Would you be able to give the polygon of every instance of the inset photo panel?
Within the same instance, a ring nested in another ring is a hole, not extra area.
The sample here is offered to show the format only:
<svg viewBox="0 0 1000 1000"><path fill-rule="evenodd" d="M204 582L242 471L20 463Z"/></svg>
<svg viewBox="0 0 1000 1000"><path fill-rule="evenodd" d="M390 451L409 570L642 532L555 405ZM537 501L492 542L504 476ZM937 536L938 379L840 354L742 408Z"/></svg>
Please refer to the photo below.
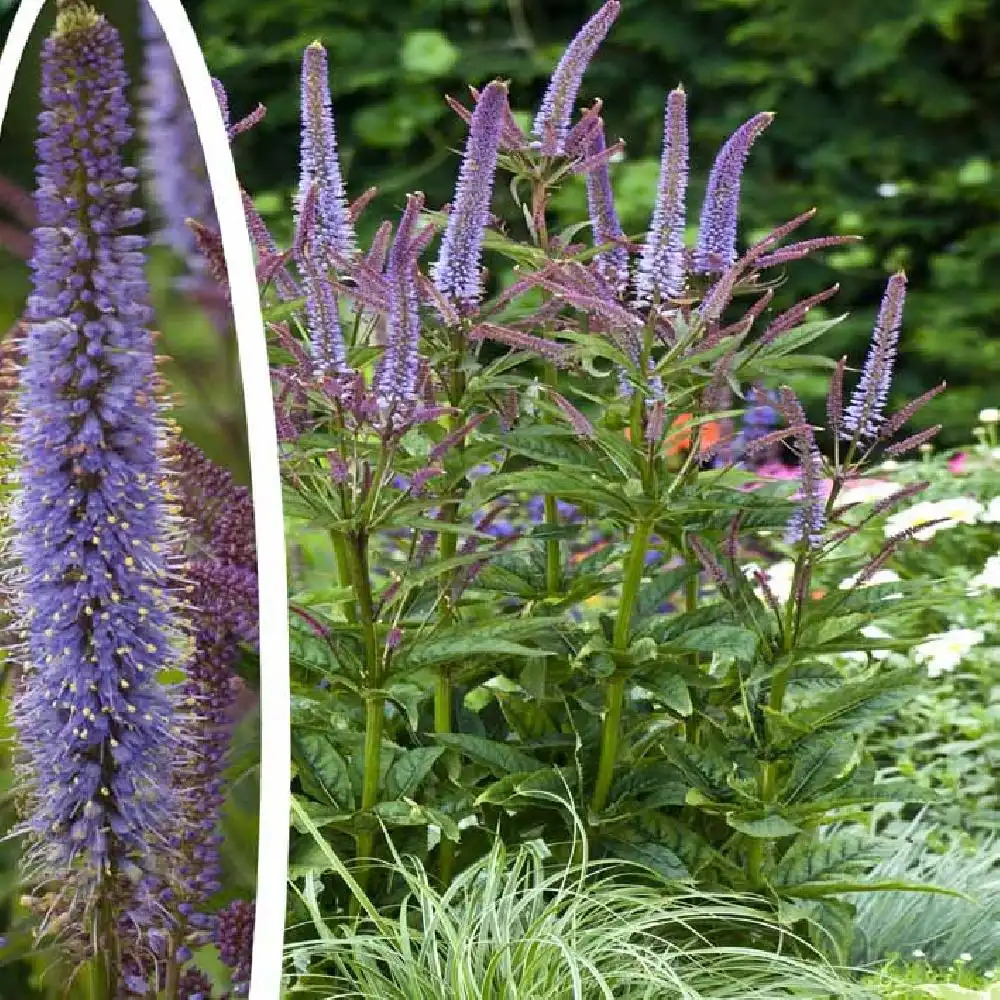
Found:
<svg viewBox="0 0 1000 1000"><path fill-rule="evenodd" d="M0 997L22 1000L202 1000L242 996L270 1000L278 996L286 890L289 784L286 585L273 406L253 256L229 142L248 123L231 119L225 92L209 75L189 19L177 0L32 0L2 14L0 68L0 651Z"/></svg>

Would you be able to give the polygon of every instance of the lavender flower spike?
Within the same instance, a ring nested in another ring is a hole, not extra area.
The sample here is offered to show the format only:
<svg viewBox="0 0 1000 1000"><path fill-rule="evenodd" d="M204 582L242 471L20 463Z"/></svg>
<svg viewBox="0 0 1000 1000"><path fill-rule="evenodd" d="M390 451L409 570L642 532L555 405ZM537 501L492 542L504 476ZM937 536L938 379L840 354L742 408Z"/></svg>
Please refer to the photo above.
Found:
<svg viewBox="0 0 1000 1000"><path fill-rule="evenodd" d="M539 142L542 154L548 156L562 155L565 151L565 144L574 105L586 68L620 12L620 0L608 0L584 25L570 43L556 67L533 124L532 133Z"/></svg>
<svg viewBox="0 0 1000 1000"><path fill-rule="evenodd" d="M15 580L23 629L23 679L13 705L22 789L22 831L28 839L25 875L84 959L107 945L108 919L101 911L131 897L135 882L151 864L153 840L168 828L172 811L168 763L175 740L171 698L156 676L177 657L180 624L172 591L174 535L164 490L163 427L157 399L143 237L126 234L143 216L131 203L137 172L122 164L121 149L132 136L121 42L113 26L80 0L60 2L55 29L43 45L36 198L40 225L34 230L33 292L28 301L17 442L20 479L13 511Z"/></svg>
<svg viewBox="0 0 1000 1000"><path fill-rule="evenodd" d="M660 300L678 297L683 294L685 278L684 242L685 226L685 199L688 177L688 132L685 91L679 86L669 94L666 104L663 149L657 198L649 232L642 250L636 276L636 300L638 305L648 307L657 296Z"/></svg>
<svg viewBox="0 0 1000 1000"><path fill-rule="evenodd" d="M627 287L629 276L629 252L622 244L625 238L616 210L607 162L602 161L586 174L587 197L594 242L598 246L611 243L615 245L599 253L595 261L596 269L599 276L619 298L623 295ZM605 149L604 126L599 124L590 143L588 155L592 157L599 156Z"/></svg>
<svg viewBox="0 0 1000 1000"><path fill-rule="evenodd" d="M889 279L880 306L869 349L858 385L844 411L841 436L847 440L876 438L881 430L896 357L906 290L906 275L899 271Z"/></svg>
<svg viewBox="0 0 1000 1000"><path fill-rule="evenodd" d="M721 148L711 170L702 208L698 235L693 261L695 270L700 273L716 273L724 271L735 262L737 255L736 249L737 227L742 173L751 147L756 139L773 120L773 113L763 112L754 116L737 129Z"/></svg>
<svg viewBox="0 0 1000 1000"><path fill-rule="evenodd" d="M315 247L311 254L318 265L325 266L327 255L331 250L344 256L354 251L356 240L350 218L340 167L332 104L329 88L327 52L317 40L309 45L303 53L301 76L301 165L298 203L300 210L312 184L318 185L317 216L314 239Z"/></svg>
<svg viewBox="0 0 1000 1000"><path fill-rule="evenodd" d="M217 229L214 201L194 120L177 69L174 57L148 0L140 3L140 25L144 46L144 58L141 113L142 132L145 145L143 163L162 222L162 239L186 264L194 277L204 277L205 263L186 220L192 217L211 229Z"/></svg>
<svg viewBox="0 0 1000 1000"><path fill-rule="evenodd" d="M417 395L418 351L420 327L416 253L414 249L416 227L424 202L423 193L407 195L407 203L389 254L386 275L388 290L388 314L386 322L385 348L376 367L372 387L380 409L389 416L390 422L405 419L406 414L418 401Z"/></svg>
<svg viewBox="0 0 1000 1000"><path fill-rule="evenodd" d="M438 290L461 307L474 310L482 295L481 261L483 238L488 221L507 100L507 86L499 81L494 81L487 86L480 96L471 118L469 137L460 169L454 202L451 210L438 257L432 268L431 275Z"/></svg>

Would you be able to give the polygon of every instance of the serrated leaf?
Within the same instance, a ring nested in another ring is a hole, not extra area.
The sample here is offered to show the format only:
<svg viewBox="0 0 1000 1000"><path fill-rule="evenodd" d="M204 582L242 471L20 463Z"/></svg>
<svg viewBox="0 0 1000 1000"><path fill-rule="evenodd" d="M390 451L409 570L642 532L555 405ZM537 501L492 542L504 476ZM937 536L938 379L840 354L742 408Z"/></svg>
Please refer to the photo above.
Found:
<svg viewBox="0 0 1000 1000"><path fill-rule="evenodd" d="M777 358L783 357L796 351L822 336L829 330L843 321L848 313L833 318L813 320L805 322L777 338L773 343L766 346L761 352L761 358L769 362Z"/></svg>
<svg viewBox="0 0 1000 1000"><path fill-rule="evenodd" d="M793 718L773 717L778 728L787 732L810 733L822 731L849 731L858 732L869 727L893 711L909 697L909 690L919 677L919 672L911 667L876 674L859 682L848 683L814 700L797 707ZM798 745L802 738L789 735L783 739L782 743Z"/></svg>
<svg viewBox="0 0 1000 1000"><path fill-rule="evenodd" d="M855 742L845 734L825 734L797 746L792 770L781 791L782 802L793 803L814 799L831 786L848 765L855 751Z"/></svg>
<svg viewBox="0 0 1000 1000"><path fill-rule="evenodd" d="M685 881L691 879L691 874L678 856L663 844L649 841L641 842L630 842L614 839L607 839L602 841L615 857L637 863L660 874L665 879L675 881Z"/></svg>
<svg viewBox="0 0 1000 1000"><path fill-rule="evenodd" d="M616 812L626 812L630 802L640 809L657 808L668 805L683 805L688 785L685 781L682 772L672 764L654 760L648 764L644 763L627 770L613 783L610 795L611 811Z"/></svg>
<svg viewBox="0 0 1000 1000"><path fill-rule="evenodd" d="M436 733L431 736L437 743L447 748L457 750L472 760L490 769L500 777L517 772L533 772L545 769L543 763L524 751L510 745L497 742L486 738L465 733Z"/></svg>
<svg viewBox="0 0 1000 1000"><path fill-rule="evenodd" d="M698 568L690 565L681 566L656 572L649 581L641 587L635 607L633 620L637 626L650 616L658 613L658 609L670 595L680 589L687 581L698 573Z"/></svg>
<svg viewBox="0 0 1000 1000"><path fill-rule="evenodd" d="M346 761L327 737L320 733L299 730L293 736L293 754L299 766L299 779L307 793L321 801L325 800L342 810L352 810L354 806L354 796Z"/></svg>
<svg viewBox="0 0 1000 1000"><path fill-rule="evenodd" d="M768 878L775 887L781 888L807 883L815 883L827 878L842 878L856 873L857 869L875 862L885 851L884 842L878 838L847 833L832 835L820 840L801 840L795 843L782 858Z"/></svg>
<svg viewBox="0 0 1000 1000"><path fill-rule="evenodd" d="M667 644L671 650L712 653L721 657L730 657L747 662L752 661L756 654L760 638L753 632L740 626L717 624L692 629L673 639Z"/></svg>
<svg viewBox="0 0 1000 1000"><path fill-rule="evenodd" d="M726 782L730 767L725 758L710 750L673 737L666 737L660 740L664 757L674 765L691 786L703 792L713 799L728 799L732 794Z"/></svg>
<svg viewBox="0 0 1000 1000"><path fill-rule="evenodd" d="M642 680L642 686L649 692L652 697L680 716L686 718L692 714L693 708L689 687L683 677L678 674L672 667L668 666L647 677Z"/></svg>
<svg viewBox="0 0 1000 1000"><path fill-rule="evenodd" d="M539 770L517 772L509 774L487 786L475 800L476 807L484 804L505 805L512 801L524 798L538 800L532 793L540 792L565 793L566 786L557 768L544 768Z"/></svg>
<svg viewBox="0 0 1000 1000"><path fill-rule="evenodd" d="M697 877L709 869L722 869L734 878L738 877L740 870L718 852L703 838L691 830L688 826L660 813L645 813L636 818L637 829L648 839L661 844L679 858L693 876Z"/></svg>
<svg viewBox="0 0 1000 1000"><path fill-rule="evenodd" d="M507 450L545 464L597 474L604 480L616 480L625 481L625 477L615 465L607 461L602 453L581 443L577 433L560 428L542 425L529 427L496 437L484 436L499 449Z"/></svg>
<svg viewBox="0 0 1000 1000"><path fill-rule="evenodd" d="M759 839L776 839L801 833L801 828L791 823L780 815L772 813L761 817L749 817L731 813L726 816L727 824L734 829L748 836Z"/></svg>
<svg viewBox="0 0 1000 1000"><path fill-rule="evenodd" d="M601 481L596 475L573 474L563 470L555 471L532 469L527 471L498 474L478 480L469 494L470 503L482 503L504 494L542 494L555 495L567 501L582 504L591 504L605 511L613 512L625 518L634 518L634 511L632 505L621 491L616 492L603 488Z"/></svg>
<svg viewBox="0 0 1000 1000"><path fill-rule="evenodd" d="M485 656L495 657L508 656L539 657L553 655L548 651L529 646L514 640L528 638L562 623L560 618L519 618L509 617L489 625L457 627L439 632L432 638L422 639L400 653L397 665L398 670L410 670L450 663L462 663L469 658Z"/></svg>
<svg viewBox="0 0 1000 1000"><path fill-rule="evenodd" d="M871 621L870 615L861 613L849 613L826 618L812 624L802 630L801 639L802 646L820 652L833 640L842 637L848 633L856 631Z"/></svg>
<svg viewBox="0 0 1000 1000"><path fill-rule="evenodd" d="M431 770L444 751L443 747L419 747L400 753L394 760L385 778L384 794L387 799L398 799L412 796Z"/></svg>

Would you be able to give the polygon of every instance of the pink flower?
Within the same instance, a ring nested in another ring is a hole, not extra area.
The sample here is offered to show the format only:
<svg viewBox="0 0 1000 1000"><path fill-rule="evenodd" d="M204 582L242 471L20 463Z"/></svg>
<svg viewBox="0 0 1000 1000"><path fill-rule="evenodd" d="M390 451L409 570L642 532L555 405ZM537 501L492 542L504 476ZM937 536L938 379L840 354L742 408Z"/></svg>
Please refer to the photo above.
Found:
<svg viewBox="0 0 1000 1000"><path fill-rule="evenodd" d="M947 462L947 469L954 475L963 475L968 473L968 454L964 452L956 452Z"/></svg>

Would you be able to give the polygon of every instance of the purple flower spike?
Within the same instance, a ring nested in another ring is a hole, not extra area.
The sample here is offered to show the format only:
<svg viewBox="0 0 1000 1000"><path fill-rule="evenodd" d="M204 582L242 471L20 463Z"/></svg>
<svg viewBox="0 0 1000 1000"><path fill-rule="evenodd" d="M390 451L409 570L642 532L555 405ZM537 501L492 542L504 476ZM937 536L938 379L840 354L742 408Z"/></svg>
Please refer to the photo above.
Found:
<svg viewBox="0 0 1000 1000"><path fill-rule="evenodd" d="M622 243L625 238L616 210L607 161L602 161L586 174L586 185L589 214L593 231L593 242L599 246L611 243L616 245L597 254L595 264L598 275L619 298L625 293L629 278L629 252ZM596 157L606 148L603 126L599 125L590 142L588 156Z"/></svg>
<svg viewBox="0 0 1000 1000"><path fill-rule="evenodd" d="M326 266L326 256L331 250L343 256L351 253L357 244L350 220L339 160L332 103L329 88L327 52L318 41L308 45L303 54L301 77L301 165L299 195L299 206L304 201L312 184L318 185L317 218L314 236L315 247L311 255L318 266Z"/></svg>
<svg viewBox="0 0 1000 1000"><path fill-rule="evenodd" d="M151 842L161 842L173 814L168 765L176 741L172 699L156 677L176 660L180 628L174 591L176 542L164 490L165 468L160 450L166 435L159 412L142 237L128 233L143 217L131 204L137 171L122 165L121 150L132 136L122 49L116 30L88 6L61 2L55 28L43 45L36 198L40 225L34 230L33 287L27 310L17 443L20 476L13 518L16 593L23 625L22 681L12 709L18 735L26 877L39 893L50 894L45 913L59 920L83 957L106 945L109 928L100 911L126 898L151 862Z"/></svg>
<svg viewBox="0 0 1000 1000"><path fill-rule="evenodd" d="M539 142L542 154L548 156L563 155L574 104L586 69L619 13L621 6L619 0L607 0L599 10L587 21L567 47L551 78L533 125L532 133Z"/></svg>
<svg viewBox="0 0 1000 1000"><path fill-rule="evenodd" d="M471 118L469 137L460 169L455 197L437 260L431 272L435 287L461 307L472 311L483 294L481 270L482 245L489 215L507 99L507 86L496 80L487 86L480 96Z"/></svg>
<svg viewBox="0 0 1000 1000"><path fill-rule="evenodd" d="M741 181L743 171L751 146L773 119L773 113L763 112L754 116L737 129L721 148L711 170L702 208L697 242L694 254L694 269L700 273L719 273L731 266L737 258L736 243Z"/></svg>
<svg viewBox="0 0 1000 1000"><path fill-rule="evenodd" d="M397 421L419 401L417 396L418 354L420 327L418 290L417 286L416 227L424 202L423 193L407 195L407 203L389 254L386 272L388 291L388 313L386 323L385 348L376 367L372 388L380 409Z"/></svg>
<svg viewBox="0 0 1000 1000"><path fill-rule="evenodd" d="M685 91L679 86L669 94L666 104L663 147L658 192L650 229L643 247L636 276L636 297L638 305L648 307L656 297L662 300L683 295L685 279L684 241L685 229L685 198L688 179L688 132Z"/></svg>
<svg viewBox="0 0 1000 1000"><path fill-rule="evenodd" d="M144 60L141 96L141 120L144 143L143 167L149 180L162 225L161 238L187 265L191 275L201 278L205 271L205 263L186 220L192 218L212 229L217 229L214 202L196 126L177 69L173 55L155 15L147 1L140 4L140 27L144 45Z"/></svg>
<svg viewBox="0 0 1000 1000"><path fill-rule="evenodd" d="M906 276L902 271L889 278L880 306L869 349L859 382L844 412L841 436L847 440L878 437L883 423L898 345L906 290Z"/></svg>
<svg viewBox="0 0 1000 1000"><path fill-rule="evenodd" d="M789 387L781 387L778 397L778 410L788 426L796 429L793 438L794 449L799 464L801 479L801 487L797 496L798 506L788 524L787 537L789 544L803 543L810 548L819 548L823 543L823 535L826 524L825 500L823 494L823 464L812 427L808 424L801 402Z"/></svg>

